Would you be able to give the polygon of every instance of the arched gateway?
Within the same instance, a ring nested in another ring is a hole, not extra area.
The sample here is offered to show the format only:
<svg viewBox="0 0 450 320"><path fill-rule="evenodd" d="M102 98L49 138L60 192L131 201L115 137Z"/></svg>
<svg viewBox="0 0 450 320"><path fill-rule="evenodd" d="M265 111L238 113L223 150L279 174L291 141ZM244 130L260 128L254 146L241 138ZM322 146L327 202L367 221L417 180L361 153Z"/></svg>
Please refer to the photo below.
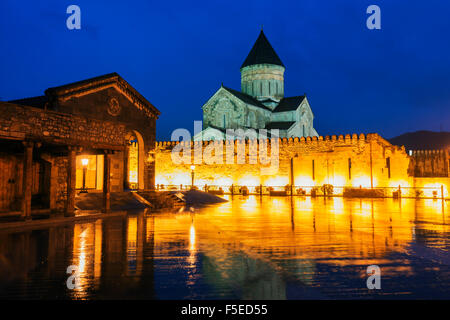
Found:
<svg viewBox="0 0 450 320"><path fill-rule="evenodd" d="M144 174L145 144L144 140L139 132L135 130L128 132L126 139L127 144L124 161L125 165L124 166L124 188L132 190L144 189L145 184L144 181Z"/></svg>

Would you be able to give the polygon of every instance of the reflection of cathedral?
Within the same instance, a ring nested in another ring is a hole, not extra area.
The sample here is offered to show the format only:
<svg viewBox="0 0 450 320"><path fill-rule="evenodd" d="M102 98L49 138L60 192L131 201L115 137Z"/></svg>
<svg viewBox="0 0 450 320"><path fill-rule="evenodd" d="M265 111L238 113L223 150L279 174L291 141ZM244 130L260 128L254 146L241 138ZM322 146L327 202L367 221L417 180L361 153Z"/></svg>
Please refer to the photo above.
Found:
<svg viewBox="0 0 450 320"><path fill-rule="evenodd" d="M313 126L313 114L305 95L290 97L284 97L284 75L285 67L262 31L259 36L249 54L241 67L241 92L223 86L211 97L203 107L203 131L195 136L194 140L223 140L227 129L280 129L280 137L294 137L319 136Z"/></svg>

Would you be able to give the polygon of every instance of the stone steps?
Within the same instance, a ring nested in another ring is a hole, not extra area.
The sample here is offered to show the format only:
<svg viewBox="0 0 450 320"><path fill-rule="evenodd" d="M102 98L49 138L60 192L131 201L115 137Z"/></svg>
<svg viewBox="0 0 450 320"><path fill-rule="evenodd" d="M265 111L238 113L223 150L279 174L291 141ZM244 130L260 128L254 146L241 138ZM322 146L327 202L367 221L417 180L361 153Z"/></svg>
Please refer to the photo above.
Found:
<svg viewBox="0 0 450 320"><path fill-rule="evenodd" d="M133 196L132 192L119 192L115 193L111 193L110 202L111 200L111 210L126 210L143 209L148 208L148 205L140 201ZM77 194L75 200L75 205L77 209L82 210L101 210L103 202L103 193L86 193L84 194Z"/></svg>

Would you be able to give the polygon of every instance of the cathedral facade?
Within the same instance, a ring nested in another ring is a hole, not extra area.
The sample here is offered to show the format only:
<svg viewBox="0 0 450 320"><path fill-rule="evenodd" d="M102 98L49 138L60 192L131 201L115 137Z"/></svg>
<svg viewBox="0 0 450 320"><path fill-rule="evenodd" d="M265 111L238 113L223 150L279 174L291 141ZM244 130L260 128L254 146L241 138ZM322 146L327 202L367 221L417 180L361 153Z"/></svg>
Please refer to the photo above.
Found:
<svg viewBox="0 0 450 320"><path fill-rule="evenodd" d="M194 136L194 140L227 140L227 129L256 129L255 135L261 129L278 129L280 138L319 136L313 126L314 116L306 95L284 97L284 75L285 67L262 31L240 69L241 75L241 92L222 85L218 90L203 106L203 130Z"/></svg>

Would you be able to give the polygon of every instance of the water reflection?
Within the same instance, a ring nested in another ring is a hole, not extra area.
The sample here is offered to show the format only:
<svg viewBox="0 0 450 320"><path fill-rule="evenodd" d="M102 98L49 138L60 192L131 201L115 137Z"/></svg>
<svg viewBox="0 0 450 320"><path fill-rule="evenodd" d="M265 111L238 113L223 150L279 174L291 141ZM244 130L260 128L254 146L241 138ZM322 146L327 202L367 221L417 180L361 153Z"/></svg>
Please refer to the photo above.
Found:
<svg viewBox="0 0 450 320"><path fill-rule="evenodd" d="M449 204L440 200L311 198L307 197L282 198L228 196L229 202L184 213L131 214L84 223L23 232L0 232L0 298L103 299L115 298L176 299L228 298L251 299L350 298L402 297L450 298L449 235ZM383 286L381 291L369 291L365 285L365 268L373 264L380 265L382 272ZM71 265L78 266L81 287L73 290L66 288L67 268Z"/></svg>

